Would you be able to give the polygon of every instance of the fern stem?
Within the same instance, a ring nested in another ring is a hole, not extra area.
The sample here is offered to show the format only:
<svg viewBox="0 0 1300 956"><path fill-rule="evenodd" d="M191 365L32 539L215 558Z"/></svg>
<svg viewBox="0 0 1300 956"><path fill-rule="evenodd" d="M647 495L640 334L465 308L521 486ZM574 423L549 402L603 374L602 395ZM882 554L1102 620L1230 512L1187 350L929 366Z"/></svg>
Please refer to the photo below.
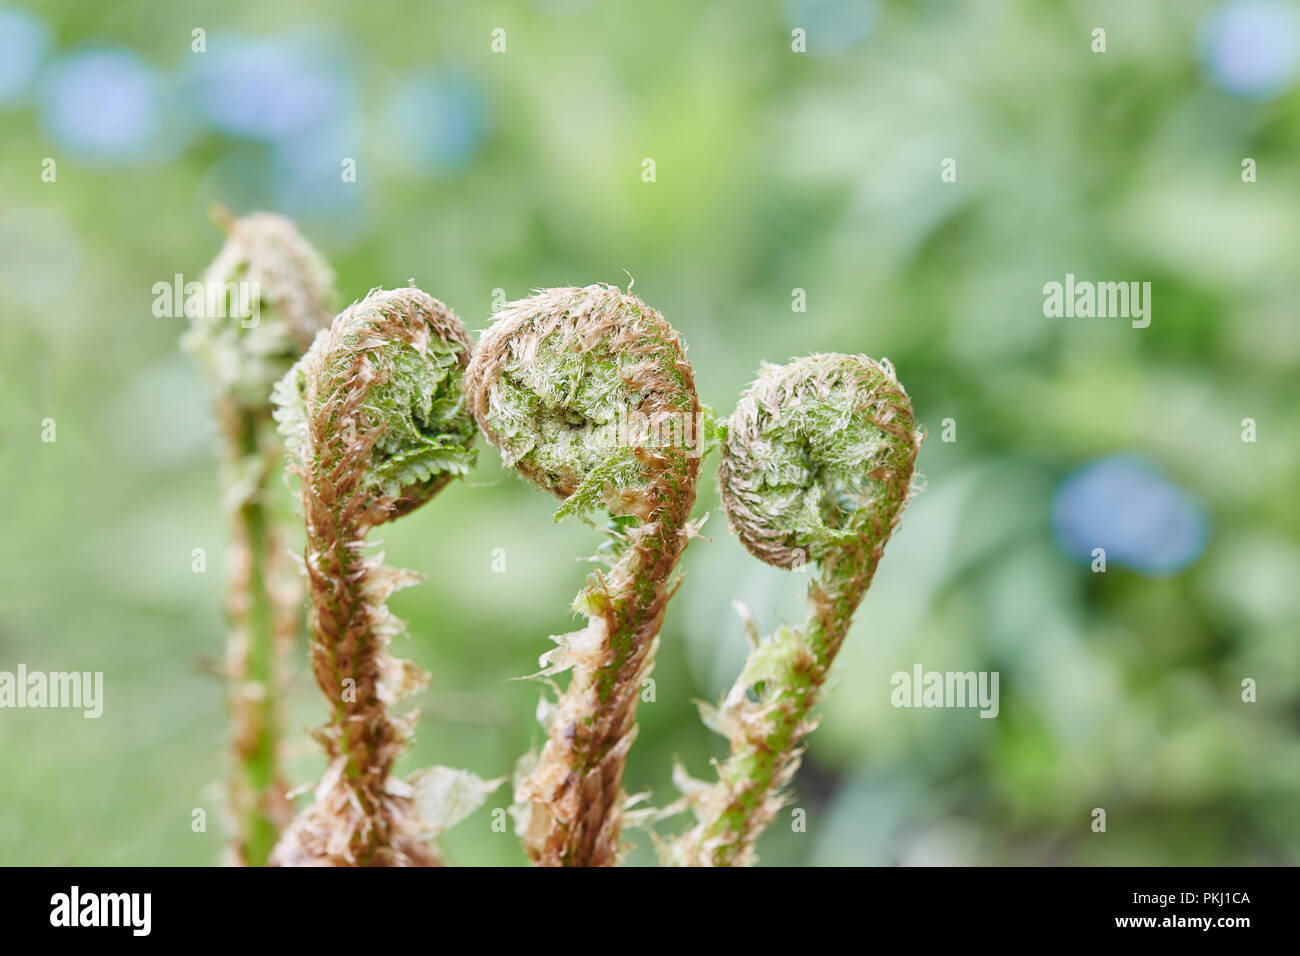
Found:
<svg viewBox="0 0 1300 956"><path fill-rule="evenodd" d="M229 560L227 611L233 628L227 658L236 780L232 783L232 808L238 820L238 854L243 865L265 866L281 828L288 822L290 811L279 767L278 743L281 731L284 666L294 632L283 624L297 615L297 591L288 584L282 557L283 545L267 502L269 467L260 476L255 491L242 502L233 516ZM276 446L258 448L273 426L269 414L236 412L239 459L254 455L274 459Z"/></svg>
<svg viewBox="0 0 1300 956"><path fill-rule="evenodd" d="M657 637L674 586L672 575L692 532L688 519L694 502L700 450L699 413L692 372L676 332L653 308L616 288L598 286L547 290L506 306L483 336L467 377L471 408L488 438L521 475L563 500L557 519L603 506L611 514L612 567L592 574L573 607L589 619L584 630L554 638L559 646L542 658L544 676L572 670L572 677L547 721L548 739L535 765L515 789L526 849L532 861L545 866L604 866L620 859L624 764L636 734L635 709L653 661Z"/></svg>
<svg viewBox="0 0 1300 956"><path fill-rule="evenodd" d="M680 865L752 865L756 840L785 802L781 791L797 771L805 739L817 723L811 714L821 695L831 667L902 512L911 497L915 458L923 436L914 429L911 404L889 365L858 356L816 355L779 367L765 367L728 423L720 473L723 501L731 526L751 554L776 567L795 568L810 560L818 563L818 574L808 589L809 618L801 629L783 628L753 649L739 678L717 708L705 710L707 722L729 737L730 753L712 785L688 781L686 801L694 807L698 824L667 847L668 861Z"/></svg>
<svg viewBox="0 0 1300 956"><path fill-rule="evenodd" d="M272 499L272 479L282 447L271 415L270 392L275 381L309 345L316 332L328 322L333 277L326 263L286 219L263 213L236 220L228 211L213 211L214 220L228 237L205 275L205 287L214 290L181 342L211 381L221 444L219 485L231 532L226 558L226 613L229 626L226 655L232 758L228 797L233 822L230 857L242 865L265 866L277 836L292 815L279 769L281 706L290 647L296 633L300 593L284 559L284 543ZM242 315L239 305L256 310Z"/></svg>
<svg viewBox="0 0 1300 956"><path fill-rule="evenodd" d="M306 532L305 564L308 578L312 672L329 706L329 720L315 734L330 763L312 804L294 822L274 850L273 861L285 865L368 866L433 865L437 862L411 801L410 787L390 776L396 761L407 749L417 713L395 714L390 706L428 683L428 675L410 662L392 657L386 647L405 627L388 612L385 601L394 590L416 582L418 576L383 566L379 558L364 554L368 531L424 504L473 464L474 422L464 407L462 380L472 344L458 319L441 303L415 288L375 292L340 314L276 388L277 417L291 456L291 471L300 477Z"/></svg>

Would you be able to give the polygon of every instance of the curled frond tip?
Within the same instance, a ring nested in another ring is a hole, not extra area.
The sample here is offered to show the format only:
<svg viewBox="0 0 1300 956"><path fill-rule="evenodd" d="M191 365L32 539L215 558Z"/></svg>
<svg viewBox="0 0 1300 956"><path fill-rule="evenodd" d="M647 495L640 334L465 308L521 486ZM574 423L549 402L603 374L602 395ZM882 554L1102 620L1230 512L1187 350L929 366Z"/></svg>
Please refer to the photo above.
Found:
<svg viewBox="0 0 1300 956"><path fill-rule="evenodd" d="M683 455L699 457L699 409L692 372L678 335L659 313L634 296L608 285L550 289L506 306L483 335L466 378L470 406L485 434L500 450L507 465L566 502L561 514L587 511L599 504L614 514L645 518L658 501L673 490L662 486Z"/></svg>
<svg viewBox="0 0 1300 956"><path fill-rule="evenodd" d="M276 419L299 472L311 469L334 484L333 493L359 492L372 525L405 513L428 500L454 478L467 473L474 463L475 424L465 404L464 374L473 344L459 319L442 303L414 287L375 291L337 316L329 329L319 333L309 350L275 388Z"/></svg>
<svg viewBox="0 0 1300 956"><path fill-rule="evenodd" d="M877 362L862 355L815 354L778 366L766 365L744 393L725 430L719 476L723 505L732 528L750 553L769 564L789 568L824 559L828 552L845 545L864 544L870 549L886 541L911 495L913 471L923 433L916 430L910 401L888 361Z"/></svg>
<svg viewBox="0 0 1300 956"><path fill-rule="evenodd" d="M318 331L328 326L335 310L333 272L322 256L286 217L260 212L236 220L227 210L218 222L228 238L204 274L202 302L181 345L196 358L219 390L247 407L265 407L272 387L311 343Z"/></svg>

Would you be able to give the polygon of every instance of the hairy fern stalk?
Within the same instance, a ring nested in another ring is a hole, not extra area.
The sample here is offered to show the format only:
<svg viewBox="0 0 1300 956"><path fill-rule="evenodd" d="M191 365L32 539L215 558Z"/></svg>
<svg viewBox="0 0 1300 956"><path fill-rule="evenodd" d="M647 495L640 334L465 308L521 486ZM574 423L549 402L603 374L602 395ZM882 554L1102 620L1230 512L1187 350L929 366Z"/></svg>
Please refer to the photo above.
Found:
<svg viewBox="0 0 1300 956"><path fill-rule="evenodd" d="M642 684L649 672L667 603L675 588L672 574L693 530L689 522L699 465L699 411L692 370L677 334L661 315L637 298L610 286L545 290L505 307L482 337L469 370L467 389L474 416L507 465L563 501L556 518L602 508L609 513L610 568L594 572L572 606L588 618L582 630L554 638L558 646L542 657L543 676L572 671L571 682L545 720L548 738L540 755L516 788L517 823L532 861L546 866L603 866L620 859L624 764L635 737L635 711Z"/></svg>
<svg viewBox="0 0 1300 956"><path fill-rule="evenodd" d="M330 762L315 792L315 802L299 815L275 849L273 862L285 865L368 866L434 865L437 860L427 839L438 827L422 809L416 786L390 776L395 761L407 748L416 713L395 714L390 706L428 683L428 675L411 662L394 658L385 648L404 628L384 604L394 590L418 582L417 574L382 566L382 555L367 555L365 541L369 530L419 507L473 466L476 428L464 402L463 379L472 344L460 321L447 307L416 288L374 292L339 315L275 389L276 414L290 454L292 471L299 476L307 536L305 562L310 598L311 665L318 686L329 703L329 720L315 734Z"/></svg>
<svg viewBox="0 0 1300 956"><path fill-rule="evenodd" d="M272 418L271 387L304 351L333 315L333 275L325 262L285 218L269 214L256 214L238 220L222 217L229 238L205 274L205 287L225 293L228 287L251 290L247 302L227 302L196 317L181 346L195 358L211 382L221 444L220 484L224 509L229 516L230 540L226 555L226 612L229 625L226 664L234 768L229 789L232 826L231 860L246 865L265 865L279 833L292 814L280 774L279 757L285 667L297 628L301 592L285 558L286 542L269 499L282 448ZM250 315L241 315L238 305L249 307Z"/></svg>
<svg viewBox="0 0 1300 956"><path fill-rule="evenodd" d="M766 563L786 569L816 561L817 573L808 590L809 617L801 628L782 627L768 641L756 642L740 676L716 708L703 708L705 722L730 740L730 753L712 785L679 775L679 783L697 816L696 826L666 846L667 861L679 865L748 865L755 862L754 842L786 801L781 791L798 769L806 735L817 725L812 715L832 665L905 506L914 494L913 473L923 434L915 428L911 404L891 365L861 356L820 354L765 368L744 393L725 429L719 478L729 524L750 553Z"/></svg>

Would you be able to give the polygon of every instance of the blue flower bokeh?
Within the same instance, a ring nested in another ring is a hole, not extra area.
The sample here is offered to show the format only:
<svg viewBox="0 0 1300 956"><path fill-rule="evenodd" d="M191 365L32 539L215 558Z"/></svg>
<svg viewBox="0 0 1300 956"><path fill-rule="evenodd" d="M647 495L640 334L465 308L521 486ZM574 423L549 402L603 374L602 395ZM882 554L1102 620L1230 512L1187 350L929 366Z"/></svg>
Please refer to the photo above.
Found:
<svg viewBox="0 0 1300 956"><path fill-rule="evenodd" d="M480 146L486 124L484 96L476 82L461 74L449 71L421 73L407 81L392 97L386 109L386 133L404 165L435 175L448 173L466 165Z"/></svg>
<svg viewBox="0 0 1300 956"><path fill-rule="evenodd" d="M1204 549L1208 534L1208 519L1202 506L1145 460L1136 457L1118 456L1091 463L1068 476L1061 484L1054 497L1051 520L1058 541L1067 554L1084 562L1092 561L1093 548L1105 548L1107 563L1118 563L1145 574L1166 574L1179 570L1194 561Z"/></svg>
<svg viewBox="0 0 1300 956"><path fill-rule="evenodd" d="M1295 80L1300 62L1300 12L1294 5L1276 0L1232 0L1208 14L1202 27L1201 44L1202 57L1213 82L1223 90L1248 99L1269 99L1285 91Z"/></svg>
<svg viewBox="0 0 1300 956"><path fill-rule="evenodd" d="M270 142L283 142L318 127L347 118L356 108L355 86L347 60L346 48L329 38L306 34L286 37L253 38L229 34L214 34L208 37L206 54L197 58L189 80L195 105L205 120L216 129L230 134Z"/></svg>
<svg viewBox="0 0 1300 956"><path fill-rule="evenodd" d="M808 54L814 56L839 53L852 48L868 35L876 19L876 3L872 0L785 0L785 17L789 28L802 28L806 33Z"/></svg>
<svg viewBox="0 0 1300 956"><path fill-rule="evenodd" d="M81 50L55 59L40 82L40 122L51 138L61 146L88 159L120 164L168 158L184 145L184 130L169 121L175 116L164 76L130 50L104 47Z"/></svg>
<svg viewBox="0 0 1300 956"><path fill-rule="evenodd" d="M50 31L45 23L25 10L4 6L0 11L0 105L22 102L32 85L51 45Z"/></svg>

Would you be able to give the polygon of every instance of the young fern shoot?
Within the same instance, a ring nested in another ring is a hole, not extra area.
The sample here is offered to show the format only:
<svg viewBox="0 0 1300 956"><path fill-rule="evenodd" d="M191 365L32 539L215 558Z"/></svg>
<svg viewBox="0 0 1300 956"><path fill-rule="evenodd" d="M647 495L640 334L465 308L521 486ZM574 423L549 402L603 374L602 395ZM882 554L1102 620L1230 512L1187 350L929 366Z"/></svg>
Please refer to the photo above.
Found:
<svg viewBox="0 0 1300 956"><path fill-rule="evenodd" d="M286 219L271 214L255 214L238 220L222 217L229 238L206 273L204 286L211 294L181 341L211 381L221 444L219 482L231 530L226 559L226 612L229 623L226 663L234 765L229 791L233 830L230 850L235 863L264 866L283 825L292 816L280 775L278 756L285 667L297 628L301 592L287 560L282 530L268 499L282 446L273 422L270 395L273 385L298 358L333 315L333 276L327 264Z"/></svg>
<svg viewBox="0 0 1300 956"><path fill-rule="evenodd" d="M677 334L656 310L614 287L549 289L505 306L482 337L466 377L469 402L477 421L509 467L563 501L556 518L603 508L610 514L611 566L607 572L593 571L573 607L589 619L584 629L552 639L559 645L541 658L543 676L573 670L570 682L547 721L548 739L534 767L515 789L519 824L530 859L541 865L595 866L616 864L620 856L624 763L635 736L635 707L651 665L666 605L675 588L672 573L695 528L688 522L695 496L700 451L699 412L692 371Z"/></svg>
<svg viewBox="0 0 1300 956"><path fill-rule="evenodd" d="M391 592L419 581L414 573L382 566L382 555L365 555L365 536L373 528L417 508L473 466L476 426L465 406L463 384L472 344L459 319L444 305L414 287L389 291L377 290L340 314L275 388L276 415L291 458L291 470L300 477L307 536L305 562L311 607L309 623L312 671L331 708L327 724L314 733L331 761L312 805L299 815L277 846L272 861L284 865L369 866L437 864L426 838L432 829L413 799L411 784L389 777L396 759L407 749L416 714L395 715L389 705L426 685L429 676L411 662L393 658L385 648L404 627L384 605Z"/></svg>
<svg viewBox="0 0 1300 956"><path fill-rule="evenodd" d="M717 782L681 781L698 824L667 846L667 861L679 865L751 865L757 838L785 802L781 790L798 769L805 736L817 725L811 714L856 610L866 593L884 549L914 491L912 473L924 433L916 430L911 405L890 364L859 356L820 354L765 368L744 393L728 423L721 447L720 481L723 504L731 526L749 552L766 563L788 569L816 561L818 572L808 589L809 615L802 629L782 628L770 639L755 645L739 678L717 708L703 708L705 723L730 739L730 757L719 766Z"/></svg>

